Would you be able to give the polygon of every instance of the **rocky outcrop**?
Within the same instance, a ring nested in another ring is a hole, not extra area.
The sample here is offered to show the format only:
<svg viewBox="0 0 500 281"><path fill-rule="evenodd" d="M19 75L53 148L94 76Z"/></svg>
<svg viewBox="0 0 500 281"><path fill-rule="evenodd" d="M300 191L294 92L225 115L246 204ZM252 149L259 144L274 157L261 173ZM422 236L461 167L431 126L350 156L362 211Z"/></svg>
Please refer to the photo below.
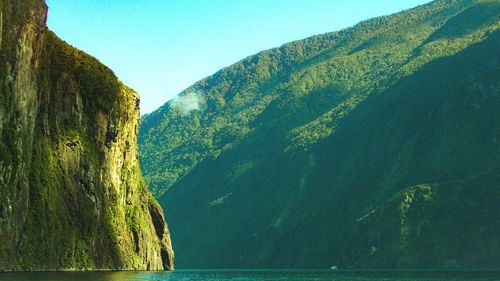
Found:
<svg viewBox="0 0 500 281"><path fill-rule="evenodd" d="M41 1L0 1L0 254L0 270L119 269L159 270L173 268L173 254L167 225L161 208L147 190L140 171L136 141L138 131L139 109L139 95L119 81L110 70L94 58L62 41L46 27L47 6Z"/></svg>

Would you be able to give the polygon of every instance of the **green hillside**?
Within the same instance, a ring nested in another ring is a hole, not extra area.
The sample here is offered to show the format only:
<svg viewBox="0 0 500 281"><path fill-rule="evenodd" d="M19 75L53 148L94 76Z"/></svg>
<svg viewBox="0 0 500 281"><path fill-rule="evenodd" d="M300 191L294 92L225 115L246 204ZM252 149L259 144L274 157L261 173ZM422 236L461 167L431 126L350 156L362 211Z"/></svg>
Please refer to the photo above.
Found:
<svg viewBox="0 0 500 281"><path fill-rule="evenodd" d="M315 36L256 54L220 71L185 90L181 96L142 118L138 139L143 172L148 185L167 211L178 266L198 268L323 268L332 266L392 268L453 267L459 268L500 267L499 208L494 198L500 198L500 66L500 1L442 0L396 14L367 21L342 31Z"/></svg>

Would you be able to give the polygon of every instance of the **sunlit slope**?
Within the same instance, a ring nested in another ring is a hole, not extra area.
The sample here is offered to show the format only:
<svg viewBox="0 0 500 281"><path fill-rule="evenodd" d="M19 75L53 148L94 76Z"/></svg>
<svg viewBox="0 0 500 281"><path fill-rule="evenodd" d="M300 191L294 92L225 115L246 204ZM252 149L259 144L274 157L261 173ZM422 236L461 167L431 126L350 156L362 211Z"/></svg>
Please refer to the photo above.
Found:
<svg viewBox="0 0 500 281"><path fill-rule="evenodd" d="M193 85L176 101L170 102L143 118L139 134L141 162L145 177L162 204L169 207L166 215L170 222L179 267L247 268L356 266L363 267L490 267L500 266L499 239L493 233L499 226L496 204L481 204L490 196L498 196L498 177L500 129L499 54L500 1L436 1L427 5L386 17L373 19L342 31L308 38L251 56ZM416 186L427 186L425 199L429 206L444 206L442 211L405 219L406 213L416 214L426 211L406 198ZM475 226L463 231L457 226L471 223ZM476 197L467 194L476 190L484 192ZM487 172L488 180L474 180ZM455 186L464 192L449 192ZM470 210L462 206L470 201ZM445 239L449 246L440 246Z"/></svg>

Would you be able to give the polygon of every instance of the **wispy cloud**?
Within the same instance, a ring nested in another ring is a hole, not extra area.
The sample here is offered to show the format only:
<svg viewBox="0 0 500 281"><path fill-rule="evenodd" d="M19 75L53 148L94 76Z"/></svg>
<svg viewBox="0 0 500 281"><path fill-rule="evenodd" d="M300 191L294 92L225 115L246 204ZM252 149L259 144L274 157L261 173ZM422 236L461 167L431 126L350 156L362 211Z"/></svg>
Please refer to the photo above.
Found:
<svg viewBox="0 0 500 281"><path fill-rule="evenodd" d="M186 94L175 97L172 102L172 107L180 111L183 115L187 115L193 111L200 111L203 103L203 97L200 92L196 91L195 92L191 92Z"/></svg>

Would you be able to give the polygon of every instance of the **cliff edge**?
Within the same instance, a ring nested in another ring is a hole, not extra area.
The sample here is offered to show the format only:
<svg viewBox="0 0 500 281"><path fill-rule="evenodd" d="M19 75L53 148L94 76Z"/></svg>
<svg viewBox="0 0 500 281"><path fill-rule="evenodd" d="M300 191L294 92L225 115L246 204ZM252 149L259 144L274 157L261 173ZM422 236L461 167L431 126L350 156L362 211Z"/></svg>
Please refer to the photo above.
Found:
<svg viewBox="0 0 500 281"><path fill-rule="evenodd" d="M47 7L42 0L18 1L0 0L0 255L0 270L123 269L152 270L173 269L173 254L168 228L161 208L148 191L139 168L137 141L139 115L139 95L116 79L113 72L94 58L62 41L46 27Z"/></svg>

